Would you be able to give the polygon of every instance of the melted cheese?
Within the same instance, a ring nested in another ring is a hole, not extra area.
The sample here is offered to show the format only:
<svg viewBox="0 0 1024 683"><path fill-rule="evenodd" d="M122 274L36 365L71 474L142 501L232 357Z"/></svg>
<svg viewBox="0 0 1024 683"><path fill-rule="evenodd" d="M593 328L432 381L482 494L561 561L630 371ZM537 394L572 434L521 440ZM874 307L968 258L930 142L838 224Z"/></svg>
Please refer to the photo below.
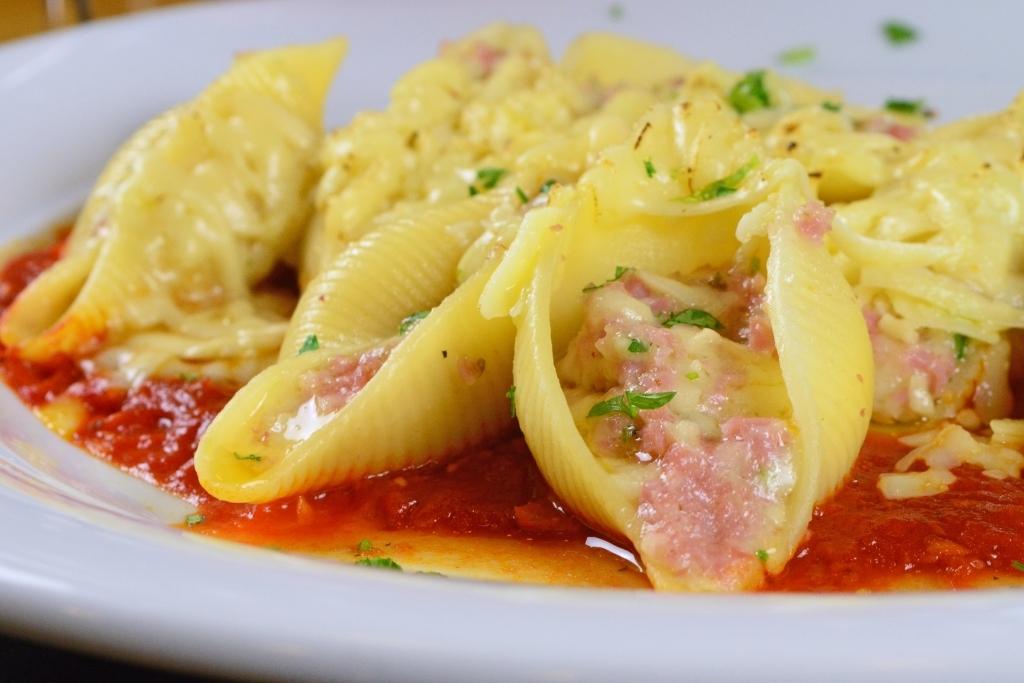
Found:
<svg viewBox="0 0 1024 683"><path fill-rule="evenodd" d="M933 495L947 491L957 478L950 470L961 465L973 465L982 469L984 475L995 479L1018 478L1024 465L1024 456L1018 451L1004 445L1010 438L1010 434L1021 433L1019 425L1006 425L1013 421L1002 421L1000 441L983 439L973 435L959 425L949 424L938 430L902 439L906 444L917 446L895 464L895 472L879 475L878 488L887 499L901 499ZM923 471L908 471L919 462L927 468Z"/></svg>

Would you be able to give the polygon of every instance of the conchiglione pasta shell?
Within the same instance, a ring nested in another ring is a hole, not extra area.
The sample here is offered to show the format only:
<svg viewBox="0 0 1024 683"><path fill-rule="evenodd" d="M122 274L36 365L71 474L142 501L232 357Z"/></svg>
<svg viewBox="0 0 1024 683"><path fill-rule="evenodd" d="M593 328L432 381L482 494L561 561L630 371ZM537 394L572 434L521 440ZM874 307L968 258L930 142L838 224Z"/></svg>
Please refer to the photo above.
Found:
<svg viewBox="0 0 1024 683"><path fill-rule="evenodd" d="M635 542L639 541L639 525L636 516L638 490L615 481L593 455L577 429L556 372L551 323L551 302L564 238L548 244L524 293L522 309L516 319L517 331L515 345L514 373L518 419L529 447L543 475L561 499L569 504L574 512L596 527Z"/></svg>
<svg viewBox="0 0 1024 683"><path fill-rule="evenodd" d="M281 360L295 356L309 335L315 335L323 345L341 349L359 349L395 335L402 319L410 314L432 308L456 287L457 264L468 246L483 231L482 220L501 202L501 195L494 191L450 205L426 209L417 216L398 220L395 224L371 233L351 245L305 289L281 349Z"/></svg>
<svg viewBox="0 0 1024 683"><path fill-rule="evenodd" d="M780 571L797 547L807 527L815 504L835 491L841 485L855 461L870 422L874 377L871 345L859 305L851 289L822 244L801 234L794 225L793 215L806 198L791 188L784 188L762 207L771 248L767 264L766 303L784 381L791 403L800 447L795 449L797 484L786 501L787 514L779 545L765 565L770 572Z"/></svg>
<svg viewBox="0 0 1024 683"><path fill-rule="evenodd" d="M752 238L751 226L769 239L768 282L765 292L780 359L782 373L792 406L791 422L796 438L794 453L797 483L785 500L785 518L780 528L772 528L763 540L773 551L764 568L779 571L803 535L815 503L839 486L853 462L866 431L870 413L873 375L870 346L857 301L823 246L799 234L792 216L808 195L795 189L792 181L782 176L782 187L743 219L744 239ZM671 590L713 590L734 586L700 574L681 574L642 553L642 525L636 517L642 481L657 473L634 465L611 471L592 454L576 426L554 365L583 315L579 276L601 248L586 252L585 243L601 244L602 231L614 232L619 221L603 227L585 190L575 197L561 196L562 214L555 206L542 216L545 221L564 220L566 229L540 240L536 266L520 300L513 307L517 328L514 375L520 424L542 473L562 500L591 524L634 543L656 588ZM675 219L676 239L689 239L689 249L677 244L671 252L656 220L645 233L639 228L629 238L635 242L647 241L647 247L614 254L621 264L661 275L691 272L700 256L711 266L729 260L737 243L711 223L713 213ZM745 585L754 586L761 580L762 570L754 559ZM626 245L610 239L606 244ZM598 270L610 272L605 263ZM726 212L720 220L732 220Z"/></svg>
<svg viewBox="0 0 1024 683"><path fill-rule="evenodd" d="M267 274L278 258L297 240L307 213L324 100L334 73L347 47L342 39L314 45L291 47L246 55L194 101L168 112L141 129L110 162L87 202L69 240L63 261L39 277L11 306L0 323L0 339L29 359L40 360L59 354L76 355L87 351L99 338L169 322L184 309L248 296L250 286Z"/></svg>
<svg viewBox="0 0 1024 683"><path fill-rule="evenodd" d="M346 406L328 415L311 414L299 383L301 375L324 367L337 352L328 347L289 358L266 369L237 394L208 428L197 450L194 463L202 485L217 498L235 502L264 502L294 493L335 485L361 476L429 462L478 443L508 428L510 421L506 392L510 384L514 327L508 318L485 320L479 314L478 302L482 288L493 268L493 263L460 286L400 341L378 372ZM263 438L273 424L284 420L297 426L292 440L278 434ZM235 454L257 454L260 460L240 460Z"/></svg>

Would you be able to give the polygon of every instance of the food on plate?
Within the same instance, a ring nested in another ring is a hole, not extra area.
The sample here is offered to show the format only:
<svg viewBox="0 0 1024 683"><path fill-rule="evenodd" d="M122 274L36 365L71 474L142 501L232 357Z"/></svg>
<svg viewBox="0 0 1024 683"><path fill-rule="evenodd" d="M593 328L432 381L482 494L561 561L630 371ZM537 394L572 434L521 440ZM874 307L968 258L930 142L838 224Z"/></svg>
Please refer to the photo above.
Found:
<svg viewBox="0 0 1024 683"><path fill-rule="evenodd" d="M330 81L346 50L343 39L245 54L201 95L144 125L111 159L70 230L23 243L0 273L5 380L56 433L197 506L181 524L194 532L384 568L564 584L654 588L663 591L856 590L978 585L1024 577L1024 428L1014 401L1022 376L1024 188L1020 99L1003 112L933 128L923 102L897 99L873 109L764 69L735 73L662 47L610 34L582 35L556 60L534 28L495 23L454 41L398 79L383 110L363 112L325 135L321 118Z"/></svg>
<svg viewBox="0 0 1024 683"><path fill-rule="evenodd" d="M656 106L637 125L639 139L606 150L602 165L584 175L574 189L555 192L551 206L528 216L520 230L520 240L544 242L516 320L515 380L521 427L542 472L562 499L593 524L630 539L656 588L672 589L735 589L760 585L765 572L780 571L802 538L815 505L842 484L868 428L873 372L869 340L857 301L823 242L832 214L815 198L804 168L791 160L756 161L765 155L738 116L715 98L696 97L679 104ZM737 178L734 193L686 193L685 187L704 188L727 176ZM644 160L662 171L648 177ZM612 270L610 257L629 264Z"/></svg>

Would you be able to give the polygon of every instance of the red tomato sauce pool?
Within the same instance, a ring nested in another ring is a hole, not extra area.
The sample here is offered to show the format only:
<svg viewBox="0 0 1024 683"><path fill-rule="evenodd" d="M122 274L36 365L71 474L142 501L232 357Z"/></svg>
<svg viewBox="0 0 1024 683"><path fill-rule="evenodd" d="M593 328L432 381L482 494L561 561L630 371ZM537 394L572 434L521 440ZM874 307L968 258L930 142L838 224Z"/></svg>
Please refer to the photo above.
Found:
<svg viewBox="0 0 1024 683"><path fill-rule="evenodd" d="M893 471L894 463L910 450L888 434L873 433L868 436L847 483L832 499L817 507L805 541L781 573L770 582L769 589L804 591L842 591L883 589L895 581L937 587L962 587L998 582L1000 575L1014 580L1024 576L1013 564L1024 559L1024 482L1014 478L999 480L984 476L980 468L965 465L953 470L958 479L947 493L901 500L887 500L876 486L878 475Z"/></svg>
<svg viewBox="0 0 1024 683"><path fill-rule="evenodd" d="M229 504L212 499L199 485L192 461L198 438L236 390L204 379L151 379L129 390L87 373L72 359L59 359L44 365L28 363L6 350L3 356L3 378L27 405L40 406L60 397L75 397L88 412L71 440L98 457L196 504L204 518L195 530L244 542L285 547L330 537L338 527L363 531L408 529L441 535L476 535L581 544L591 532L563 509L543 480L521 438L517 437L468 453L449 462L373 477L337 488L257 505ZM890 471L907 449L892 437L873 433L867 440L847 484L831 499L817 508L803 544L781 574L769 580L766 591L843 591L883 589L915 578L930 586L961 587L1018 575L1013 561L1024 560L1024 483L1016 479L996 480L983 476L978 468L960 467L952 490L935 496L899 501L887 501L876 488L878 474ZM0 270L0 310L4 309L28 283L60 256L61 243L17 257Z"/></svg>

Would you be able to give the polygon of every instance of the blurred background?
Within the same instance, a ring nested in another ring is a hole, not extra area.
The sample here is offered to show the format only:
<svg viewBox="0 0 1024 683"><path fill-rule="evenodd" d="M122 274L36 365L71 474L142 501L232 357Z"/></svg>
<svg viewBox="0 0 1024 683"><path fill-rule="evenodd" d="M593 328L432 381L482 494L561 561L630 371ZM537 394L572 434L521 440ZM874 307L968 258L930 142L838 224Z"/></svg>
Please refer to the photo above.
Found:
<svg viewBox="0 0 1024 683"><path fill-rule="evenodd" d="M90 19L108 17L131 12L141 11L155 7L183 3L189 0L1 0L0 5L0 41L7 41L53 29L74 25Z"/></svg>

